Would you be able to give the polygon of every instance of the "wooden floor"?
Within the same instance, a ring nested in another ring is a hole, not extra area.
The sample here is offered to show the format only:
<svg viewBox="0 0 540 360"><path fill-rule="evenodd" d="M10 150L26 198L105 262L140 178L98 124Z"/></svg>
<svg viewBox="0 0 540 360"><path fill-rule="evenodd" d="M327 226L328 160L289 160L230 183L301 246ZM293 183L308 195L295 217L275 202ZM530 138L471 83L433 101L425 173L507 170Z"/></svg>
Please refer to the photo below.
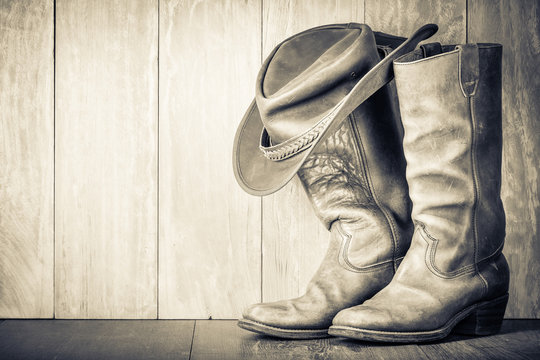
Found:
<svg viewBox="0 0 540 360"><path fill-rule="evenodd" d="M452 336L440 342L418 345L393 345L352 341L336 338L317 340L305 340L287 341L256 335L238 328L234 320L5 320L0 323L0 359L283 359L474 359L540 359L540 320L506 320L500 333L490 337L476 337Z"/></svg>

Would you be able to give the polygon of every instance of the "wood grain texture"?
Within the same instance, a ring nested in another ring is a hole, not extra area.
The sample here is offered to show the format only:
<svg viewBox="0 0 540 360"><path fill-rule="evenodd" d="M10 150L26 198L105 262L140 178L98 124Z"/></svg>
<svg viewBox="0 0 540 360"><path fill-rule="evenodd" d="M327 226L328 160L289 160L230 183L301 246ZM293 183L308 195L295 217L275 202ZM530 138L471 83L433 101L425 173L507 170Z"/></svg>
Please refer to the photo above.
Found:
<svg viewBox="0 0 540 360"><path fill-rule="evenodd" d="M540 355L540 320L504 320L500 334L484 337L469 337L452 335L441 341L417 345L373 343L347 340L336 338L291 341L256 335L238 328L235 321L219 320L147 320L141 321L123 320L97 321L59 320L8 320L0 323L0 354L7 359L189 359L335 359L498 359L538 359Z"/></svg>
<svg viewBox="0 0 540 360"><path fill-rule="evenodd" d="M53 1L42 0L30 1L1 1L0 6L0 250L0 317L8 318L19 317L53 317L53 204L54 150L54 60L53 56L54 38Z"/></svg>
<svg viewBox="0 0 540 360"><path fill-rule="evenodd" d="M158 0L132 1L80 1L58 0L56 18L56 239L56 318L156 318L157 309L157 119L158 75L157 71L158 29Z"/></svg>
<svg viewBox="0 0 540 360"><path fill-rule="evenodd" d="M498 359L502 360L509 359L540 359L540 321L536 320L504 320L501 330L497 335L473 337L471 336L451 335L444 340L429 344L420 345L421 350L431 359Z"/></svg>
<svg viewBox="0 0 540 360"><path fill-rule="evenodd" d="M194 320L159 321L155 320L95 320L91 321L83 320L8 320L0 325L0 355L2 359L55 359L59 360L98 359L118 360L123 359L136 360L189 359L194 327Z"/></svg>
<svg viewBox="0 0 540 360"><path fill-rule="evenodd" d="M298 178L296 176L290 183L277 192L263 199L263 277L262 281L263 293L263 301L271 301L299 296L304 291L307 284L319 266L328 244L329 233L317 218ZM278 1L265 1L263 11L263 55L266 57L274 47L286 38L311 27L332 23L363 22L363 2L352 1L318 2L316 7L311 1L280 0Z"/></svg>
<svg viewBox="0 0 540 360"><path fill-rule="evenodd" d="M416 29L425 24L430 23L436 23L439 27L438 33L424 42L430 42L437 41L447 43L462 43L466 41L466 0L447 1L442 0L365 0L365 15L366 23L370 25L373 30L381 31L396 35L407 37L411 35Z"/></svg>
<svg viewBox="0 0 540 360"><path fill-rule="evenodd" d="M297 178L279 192L261 200L244 194L234 180L230 164L233 134L254 93L254 83L261 61L285 37L310 27L334 22L365 22L375 30L406 36L428 21L438 23L440 32L429 40L447 43L498 41L504 45L503 120L504 121L503 188L502 195L507 215L507 238L504 252L510 262L512 277L507 317L540 318L540 77L537 60L540 54L540 7L537 0L56 0L56 101L54 99L54 0L0 1L0 317L52 317L56 300L56 316L65 318L236 318L245 304L299 296L317 268L327 246L328 233L315 216ZM300 348L331 354L338 351L345 358L390 354L385 346L365 347L342 343L353 348L344 353L332 348L326 340L309 345L263 342L269 339L241 335L240 351L262 357L266 349L283 347L300 354ZM486 357L497 357L496 343L470 342L459 351L452 347L454 338L437 348L421 347L431 357L438 357L455 350L455 357L469 357L487 347ZM518 341L527 352L523 358L538 356L538 350ZM512 355L509 345L503 336L493 338L509 346L502 358ZM56 103L56 153L54 149L54 109ZM530 331L525 340L539 342ZM54 248L54 214L56 215L56 247ZM226 326L219 332L237 334ZM217 347L232 346L228 341Z"/></svg>
<svg viewBox="0 0 540 360"><path fill-rule="evenodd" d="M292 340L274 338L255 334L241 329L236 326L236 322L223 320L219 321L197 320L196 324L191 353L191 360L234 359L349 359L428 359L417 345L405 345L391 346L394 344L377 344L355 341L349 341L334 337L312 340Z"/></svg>
<svg viewBox="0 0 540 360"><path fill-rule="evenodd" d="M540 3L536 1L485 1L475 0L469 2L469 42L494 42L503 44L503 76L502 80L503 94L503 132L502 197L506 213L506 240L504 252L509 262L511 270L510 297L506 317L517 318L540 318L540 135L540 71L539 67L540 47Z"/></svg>
<svg viewBox="0 0 540 360"><path fill-rule="evenodd" d="M255 80L260 64L260 1L182 1L173 0L160 2L160 179L159 202L160 207L159 318L237 318L247 304L260 301L260 223L260 198L249 196L236 184L232 169L232 144L237 126L253 97Z"/></svg>

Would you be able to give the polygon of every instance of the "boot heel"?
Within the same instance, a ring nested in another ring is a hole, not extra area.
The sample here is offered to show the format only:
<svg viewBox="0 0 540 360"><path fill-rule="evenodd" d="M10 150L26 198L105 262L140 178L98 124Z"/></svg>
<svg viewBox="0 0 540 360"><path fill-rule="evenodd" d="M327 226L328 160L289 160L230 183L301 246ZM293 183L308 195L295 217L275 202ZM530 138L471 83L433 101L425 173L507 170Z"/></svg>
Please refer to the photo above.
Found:
<svg viewBox="0 0 540 360"><path fill-rule="evenodd" d="M499 332L501 327L508 300L508 294L505 295L490 301L481 304L467 317L457 324L453 331L456 333L468 335L491 335Z"/></svg>

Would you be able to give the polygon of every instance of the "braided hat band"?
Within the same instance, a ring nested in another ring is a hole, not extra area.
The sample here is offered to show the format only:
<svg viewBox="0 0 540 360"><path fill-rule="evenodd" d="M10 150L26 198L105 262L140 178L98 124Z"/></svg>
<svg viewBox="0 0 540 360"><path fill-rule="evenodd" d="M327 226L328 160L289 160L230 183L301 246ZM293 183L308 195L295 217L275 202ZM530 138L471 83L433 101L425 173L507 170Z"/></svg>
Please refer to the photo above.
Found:
<svg viewBox="0 0 540 360"><path fill-rule="evenodd" d="M341 106L342 100L339 104L335 106L333 110L319 121L316 125L305 132L276 145L272 145L270 136L264 127L261 136L259 148L267 159L274 161L280 161L291 157L299 153L309 147L319 136L324 129L334 118Z"/></svg>

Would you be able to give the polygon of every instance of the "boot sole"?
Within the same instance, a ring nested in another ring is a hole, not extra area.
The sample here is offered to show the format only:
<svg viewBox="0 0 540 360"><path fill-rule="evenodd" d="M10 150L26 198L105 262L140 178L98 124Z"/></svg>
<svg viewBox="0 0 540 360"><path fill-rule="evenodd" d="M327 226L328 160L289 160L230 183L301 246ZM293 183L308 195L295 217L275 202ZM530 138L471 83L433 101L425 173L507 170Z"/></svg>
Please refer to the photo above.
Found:
<svg viewBox="0 0 540 360"><path fill-rule="evenodd" d="M434 330L414 332L399 332L383 331L364 329L348 326L333 325L328 330L329 335L368 341L383 342L411 343L422 342L427 342L441 339L449 335L453 330L455 333L468 335L491 335L499 332L502 322L508 299L508 293L492 300L474 304L462 310L455 315L444 325L440 328Z"/></svg>
<svg viewBox="0 0 540 360"><path fill-rule="evenodd" d="M240 328L257 333L270 336L287 339L313 339L324 338L329 337L328 333L328 329L289 329L276 327L267 325L257 322L245 319L240 319L237 324Z"/></svg>

